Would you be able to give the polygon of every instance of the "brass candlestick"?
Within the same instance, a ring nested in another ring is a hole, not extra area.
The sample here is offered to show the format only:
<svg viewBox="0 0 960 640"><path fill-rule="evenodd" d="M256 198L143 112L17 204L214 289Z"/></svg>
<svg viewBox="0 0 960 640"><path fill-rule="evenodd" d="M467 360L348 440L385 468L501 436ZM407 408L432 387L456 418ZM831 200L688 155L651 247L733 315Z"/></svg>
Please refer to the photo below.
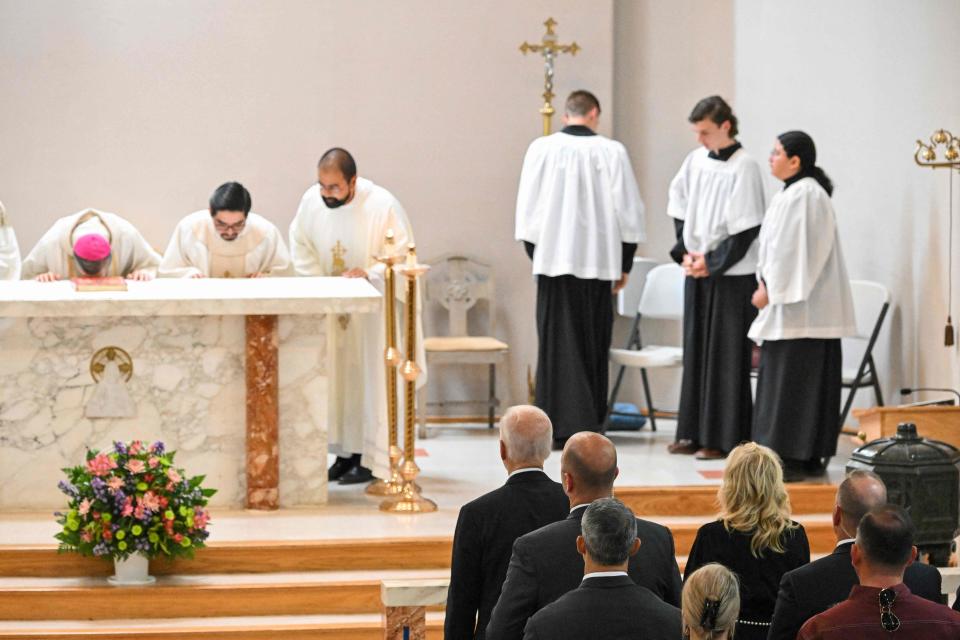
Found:
<svg viewBox="0 0 960 640"><path fill-rule="evenodd" d="M405 419L404 430L404 462L400 471L403 481L401 492L397 496L389 497L379 506L384 511L403 513L433 512L437 510L437 505L430 500L422 497L415 481L419 471L415 458L416 381L422 371L415 361L416 354L417 302L417 278L429 270L429 265L418 264L414 245L410 243L405 264L396 268L407 280L405 308L406 308L406 334L405 349L407 357L400 370L404 380Z"/></svg>
<svg viewBox="0 0 960 640"><path fill-rule="evenodd" d="M557 55L561 53L569 53L574 56L582 49L575 41L568 45L560 44L554 28L558 23L551 17L543 23L546 28L546 32L539 44L532 44L525 41L519 47L521 52L525 55L531 52L541 54L544 60L544 91L542 95L544 102L539 111L542 117L543 125L543 135L549 135L551 131L551 120L555 112L552 101L555 96L553 92L554 66Z"/></svg>
<svg viewBox="0 0 960 640"><path fill-rule="evenodd" d="M397 368L404 359L396 345L396 296L394 266L404 260L403 254L396 251L394 231L390 229L386 232L383 255L374 256L375 260L385 265L385 345L384 358L386 369L387 414L389 437L390 476L387 480L377 479L366 487L367 495L383 496L396 495L402 491L402 478L400 474L400 461L403 455L398 445L397 394Z"/></svg>

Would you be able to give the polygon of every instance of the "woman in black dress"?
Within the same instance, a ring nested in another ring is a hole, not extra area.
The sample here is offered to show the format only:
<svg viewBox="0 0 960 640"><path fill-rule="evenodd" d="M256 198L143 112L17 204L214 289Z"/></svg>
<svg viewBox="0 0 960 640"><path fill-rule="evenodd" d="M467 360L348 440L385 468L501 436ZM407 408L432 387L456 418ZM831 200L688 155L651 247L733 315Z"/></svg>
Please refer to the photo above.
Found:
<svg viewBox="0 0 960 640"><path fill-rule="evenodd" d="M736 574L740 581L740 610L735 633L737 640L765 640L773 613L780 579L784 573L809 562L810 556L808 541L803 526L791 520L790 502L784 484L780 460L771 449L755 443L746 443L735 448L729 455L719 491L720 515L717 521L706 524L699 529L685 567L685 579L706 563L716 562L724 565Z"/></svg>

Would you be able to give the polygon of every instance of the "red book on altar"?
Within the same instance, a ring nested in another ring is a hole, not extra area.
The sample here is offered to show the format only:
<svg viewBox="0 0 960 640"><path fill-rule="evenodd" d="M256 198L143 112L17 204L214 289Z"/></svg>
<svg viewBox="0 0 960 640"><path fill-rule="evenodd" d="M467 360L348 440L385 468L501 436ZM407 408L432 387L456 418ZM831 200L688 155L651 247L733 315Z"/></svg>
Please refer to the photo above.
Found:
<svg viewBox="0 0 960 640"><path fill-rule="evenodd" d="M125 279L121 277L77 277L72 279L76 292L113 291L127 291L127 284Z"/></svg>

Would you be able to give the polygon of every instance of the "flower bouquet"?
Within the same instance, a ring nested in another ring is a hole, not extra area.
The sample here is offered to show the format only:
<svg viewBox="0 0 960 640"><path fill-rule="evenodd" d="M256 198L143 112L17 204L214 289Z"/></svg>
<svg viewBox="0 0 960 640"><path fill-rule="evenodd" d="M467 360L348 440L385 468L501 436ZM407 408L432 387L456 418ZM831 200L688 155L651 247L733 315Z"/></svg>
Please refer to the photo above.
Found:
<svg viewBox="0 0 960 640"><path fill-rule="evenodd" d="M60 541L59 551L114 559L118 564L139 553L144 559L163 555L169 557L192 557L196 549L204 546L210 517L205 505L217 490L201 487L204 476L186 477L183 470L173 467L175 452L166 452L161 441L148 446L139 440L128 443L115 442L113 450L106 453L88 450L85 464L63 469L69 480L59 482L59 489L69 497L68 511L56 513L57 521L63 528L55 537Z"/></svg>

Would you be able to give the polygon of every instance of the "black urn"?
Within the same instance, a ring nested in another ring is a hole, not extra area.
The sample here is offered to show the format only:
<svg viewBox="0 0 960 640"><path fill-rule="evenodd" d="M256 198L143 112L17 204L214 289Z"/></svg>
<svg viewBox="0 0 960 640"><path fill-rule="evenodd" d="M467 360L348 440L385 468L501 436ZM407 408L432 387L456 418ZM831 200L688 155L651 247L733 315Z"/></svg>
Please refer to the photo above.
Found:
<svg viewBox="0 0 960 640"><path fill-rule="evenodd" d="M930 553L930 563L945 567L949 559L951 545L960 524L960 450L950 444L919 437L915 423L898 424L896 437L877 439L862 446L854 451L846 467L847 473L857 469L873 471L882 478L887 488L889 502L901 506L910 513L917 530L916 545L921 553Z"/></svg>

